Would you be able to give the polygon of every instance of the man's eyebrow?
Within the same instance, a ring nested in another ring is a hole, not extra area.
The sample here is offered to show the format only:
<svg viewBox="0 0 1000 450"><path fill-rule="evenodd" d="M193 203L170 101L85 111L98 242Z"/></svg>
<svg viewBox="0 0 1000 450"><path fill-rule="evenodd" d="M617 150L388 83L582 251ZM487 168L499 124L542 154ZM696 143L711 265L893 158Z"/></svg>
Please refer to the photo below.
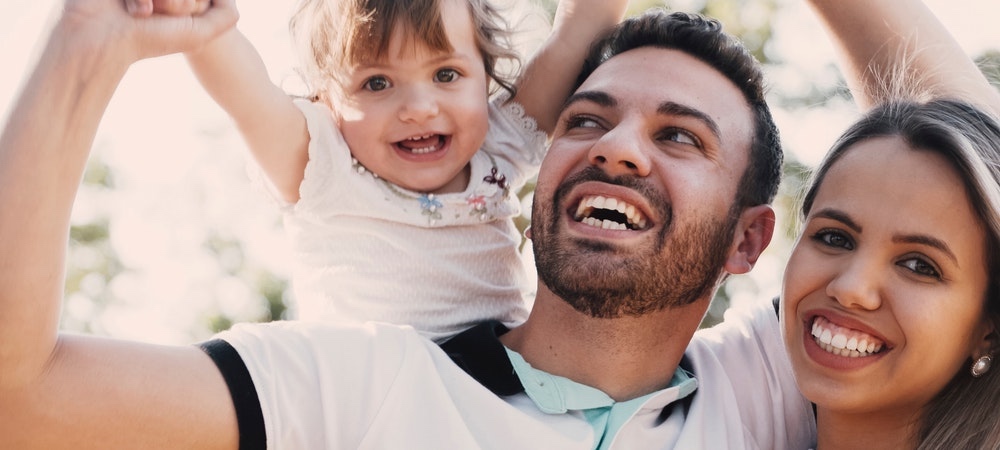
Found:
<svg viewBox="0 0 1000 450"><path fill-rule="evenodd" d="M681 116L693 118L704 124L715 137L716 139L720 139L720 129L717 122L713 120L710 116L699 110L689 106L674 102L667 101L660 104L657 110L658 114L674 116ZM579 91L570 96L564 104L562 110L566 109L577 102L586 101L592 102L602 107L611 108L618 105L617 100L606 92L600 91Z"/></svg>
<svg viewBox="0 0 1000 450"><path fill-rule="evenodd" d="M660 104L657 110L658 114L677 116L691 117L703 123L715 137L717 140L721 140L719 125L710 116L699 110L685 105L668 101Z"/></svg>
<svg viewBox="0 0 1000 450"><path fill-rule="evenodd" d="M562 106L561 110L564 110L575 103L583 101L587 101L595 103L603 107L613 107L617 106L617 101L611 96L605 92L601 91L578 91L569 97Z"/></svg>

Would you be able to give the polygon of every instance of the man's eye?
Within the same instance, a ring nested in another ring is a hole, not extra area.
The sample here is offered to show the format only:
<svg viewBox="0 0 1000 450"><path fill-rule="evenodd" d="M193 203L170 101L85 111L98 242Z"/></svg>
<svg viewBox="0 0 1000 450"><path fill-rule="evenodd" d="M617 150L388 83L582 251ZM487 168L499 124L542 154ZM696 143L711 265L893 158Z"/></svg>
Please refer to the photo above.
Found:
<svg viewBox="0 0 1000 450"><path fill-rule="evenodd" d="M692 134L682 129L676 128L670 128L662 132L661 139L662 139L688 145L699 147L701 146L700 141Z"/></svg>
<svg viewBox="0 0 1000 450"><path fill-rule="evenodd" d="M455 81L459 76L458 72L453 69L443 69L436 72L435 77L435 81L443 83L449 83Z"/></svg>
<svg viewBox="0 0 1000 450"><path fill-rule="evenodd" d="M364 86L363 84L364 89L376 92L389 88L391 86L389 81L385 77L377 76L376 77L372 77L365 81Z"/></svg>
<svg viewBox="0 0 1000 450"><path fill-rule="evenodd" d="M822 230L813 235L812 239L826 246L850 250L854 248L853 242L846 236L840 232L829 230Z"/></svg>
<svg viewBox="0 0 1000 450"><path fill-rule="evenodd" d="M585 116L573 116L566 120L566 129L581 128L597 128L601 126L595 119Z"/></svg>

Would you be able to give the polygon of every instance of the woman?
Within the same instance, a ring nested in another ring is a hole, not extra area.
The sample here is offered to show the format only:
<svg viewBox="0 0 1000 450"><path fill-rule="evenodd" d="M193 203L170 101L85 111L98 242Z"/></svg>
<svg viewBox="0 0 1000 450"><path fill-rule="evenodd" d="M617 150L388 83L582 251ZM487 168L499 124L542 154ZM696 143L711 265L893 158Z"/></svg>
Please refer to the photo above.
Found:
<svg viewBox="0 0 1000 450"><path fill-rule="evenodd" d="M994 118L961 101L939 100L925 103L888 103L873 110L844 134L821 165L803 203L804 228L788 262L782 298L785 343L800 390L816 406L819 448L883 445L887 448L996 448L1000 443L1000 415L992 412L1000 398L1000 376L988 369L998 349L997 327L1000 322L1000 279L995 277L1000 245L1000 128Z"/></svg>
<svg viewBox="0 0 1000 450"><path fill-rule="evenodd" d="M1000 237L1000 128L995 118L999 97L925 6L916 1L811 1L813 5L848 58L844 67L860 106L879 104L845 132L817 170L803 203L804 228L788 262L782 296L783 335L799 389L816 407L819 448L1000 448L1000 414L993 412L1000 398L1000 374L989 366L1000 353L1000 280L997 276ZM899 101L912 93L939 100Z"/></svg>

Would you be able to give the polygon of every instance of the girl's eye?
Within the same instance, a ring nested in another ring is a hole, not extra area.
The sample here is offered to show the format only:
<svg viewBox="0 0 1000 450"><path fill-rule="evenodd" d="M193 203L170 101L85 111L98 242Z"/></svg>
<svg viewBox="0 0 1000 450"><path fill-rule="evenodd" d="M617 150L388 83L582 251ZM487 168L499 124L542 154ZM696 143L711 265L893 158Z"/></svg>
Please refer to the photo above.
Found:
<svg viewBox="0 0 1000 450"><path fill-rule="evenodd" d="M701 146L700 141L692 134L680 128L669 128L663 131L660 138L664 140L671 141L683 144L699 147Z"/></svg>
<svg viewBox="0 0 1000 450"><path fill-rule="evenodd" d="M841 232L833 230L821 230L813 235L812 239L828 247L837 248L848 250L854 250L854 243L845 235Z"/></svg>
<svg viewBox="0 0 1000 450"><path fill-rule="evenodd" d="M435 72L435 81L443 83L449 83L455 81L459 76L458 72L453 69L443 69Z"/></svg>
<svg viewBox="0 0 1000 450"><path fill-rule="evenodd" d="M364 89L376 92L389 88L391 85L389 81L385 77L381 76L375 76L366 80L363 85Z"/></svg>
<svg viewBox="0 0 1000 450"><path fill-rule="evenodd" d="M919 275L939 279L941 278L940 272L929 262L919 257L911 257L898 262L897 264Z"/></svg>

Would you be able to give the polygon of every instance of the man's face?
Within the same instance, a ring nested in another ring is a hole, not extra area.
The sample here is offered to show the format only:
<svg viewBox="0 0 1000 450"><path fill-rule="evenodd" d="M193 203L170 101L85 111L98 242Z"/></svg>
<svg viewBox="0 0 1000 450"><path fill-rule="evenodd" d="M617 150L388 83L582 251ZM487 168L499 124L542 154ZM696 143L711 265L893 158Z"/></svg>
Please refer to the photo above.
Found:
<svg viewBox="0 0 1000 450"><path fill-rule="evenodd" d="M619 54L600 66L574 94L563 111L538 179L534 200L532 237L540 279L545 286L579 310L593 316L608 318L639 314L710 297L730 248L739 211L733 207L736 189L747 162L753 127L750 109L738 88L710 66L680 51L646 47Z"/></svg>

